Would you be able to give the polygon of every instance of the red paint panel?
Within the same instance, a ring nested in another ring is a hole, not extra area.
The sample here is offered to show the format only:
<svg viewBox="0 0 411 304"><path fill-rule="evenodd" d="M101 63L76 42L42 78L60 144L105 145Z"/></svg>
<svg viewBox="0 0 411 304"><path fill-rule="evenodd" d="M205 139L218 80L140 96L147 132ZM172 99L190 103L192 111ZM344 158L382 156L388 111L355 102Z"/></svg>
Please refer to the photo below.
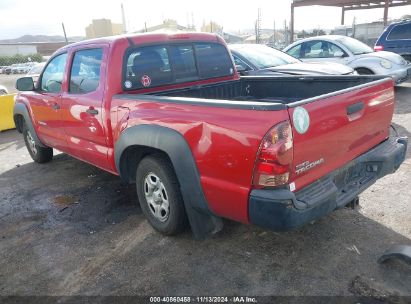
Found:
<svg viewBox="0 0 411 304"><path fill-rule="evenodd" d="M325 160L320 164L300 174L294 173L290 179L296 183L296 190L298 190L341 166L367 151L387 138L394 108L394 92L391 80L376 86L371 86L309 103L302 106L308 111L310 118L310 126L306 133L300 135L293 124L294 150L294 168L305 162L314 162L321 159ZM361 102L365 105L363 109L350 115L347 114L347 107ZM289 110L291 118L293 116L294 108Z"/></svg>
<svg viewBox="0 0 411 304"><path fill-rule="evenodd" d="M288 119L288 111L256 111L181 104L152 102L133 100L113 100L113 104L122 106L130 109L128 127L143 124L152 124L164 126L176 130L182 134L191 148L201 179L202 188L211 209L218 215L246 223L248 222L248 196L251 189L252 174L256 156L261 140L265 134L275 123ZM116 114L112 112L113 122ZM113 129L118 128L114 124Z"/></svg>

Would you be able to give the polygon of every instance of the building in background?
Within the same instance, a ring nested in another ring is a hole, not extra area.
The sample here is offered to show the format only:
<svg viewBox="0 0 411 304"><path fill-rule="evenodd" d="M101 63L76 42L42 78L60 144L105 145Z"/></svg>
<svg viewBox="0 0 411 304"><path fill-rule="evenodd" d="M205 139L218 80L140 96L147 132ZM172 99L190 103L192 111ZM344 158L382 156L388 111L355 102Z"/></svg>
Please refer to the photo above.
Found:
<svg viewBox="0 0 411 304"><path fill-rule="evenodd" d="M380 20L381 21L377 21L366 23L356 24L354 20L353 25L347 26L339 26L334 29L330 32L332 34L349 36L357 39L367 44L372 47L375 43L385 28L384 21ZM393 22L399 22L399 21L411 19L411 15L404 15L402 18L389 20L388 23L389 24Z"/></svg>
<svg viewBox="0 0 411 304"><path fill-rule="evenodd" d="M264 29L260 29L260 44L264 44L274 48L281 49L287 45L286 40L286 33L282 30ZM244 39L244 43L247 43L252 44L256 43L256 35L250 33L253 31L249 31L249 35L247 35Z"/></svg>
<svg viewBox="0 0 411 304"><path fill-rule="evenodd" d="M342 35L352 37L357 39L369 45L369 46L373 46L380 35L383 31L385 27L383 21L376 21L376 22L357 24L352 25L354 26L339 26L332 30L329 34Z"/></svg>
<svg viewBox="0 0 411 304"><path fill-rule="evenodd" d="M0 56L7 56L22 55L24 56L33 54L37 53L37 48L35 45L19 44L0 44Z"/></svg>
<svg viewBox="0 0 411 304"><path fill-rule="evenodd" d="M171 33L176 32L180 32L195 31L195 27L194 26L190 26L186 27L178 24L176 20L170 19L165 19L162 24L157 25L149 27L145 26L146 27L136 32L136 33L153 32Z"/></svg>
<svg viewBox="0 0 411 304"><path fill-rule="evenodd" d="M234 34L225 32L223 32L223 37L227 44L228 43L242 43L244 41L244 37L239 35Z"/></svg>
<svg viewBox="0 0 411 304"><path fill-rule="evenodd" d="M218 34L222 36L223 34L223 26L220 25L213 21L211 21L207 24L203 23L203 24L201 28L201 32L205 32L214 33Z"/></svg>
<svg viewBox="0 0 411 304"><path fill-rule="evenodd" d="M87 26L85 30L86 32L86 37L87 39L103 37L109 36L118 35L123 33L123 24L119 23L112 23L110 19L94 19L91 24Z"/></svg>

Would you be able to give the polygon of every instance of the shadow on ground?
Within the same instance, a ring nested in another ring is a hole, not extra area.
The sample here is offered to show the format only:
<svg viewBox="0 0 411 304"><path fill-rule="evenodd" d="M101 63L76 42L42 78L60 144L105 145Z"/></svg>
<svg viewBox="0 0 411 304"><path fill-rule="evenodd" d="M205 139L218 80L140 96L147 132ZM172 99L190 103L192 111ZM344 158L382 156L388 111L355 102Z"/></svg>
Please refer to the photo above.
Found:
<svg viewBox="0 0 411 304"><path fill-rule="evenodd" d="M21 149L19 148L25 147L24 141L15 128L10 130L7 130L0 132L0 144L2 147L0 148L0 152L9 148L13 145L16 145L16 150Z"/></svg>

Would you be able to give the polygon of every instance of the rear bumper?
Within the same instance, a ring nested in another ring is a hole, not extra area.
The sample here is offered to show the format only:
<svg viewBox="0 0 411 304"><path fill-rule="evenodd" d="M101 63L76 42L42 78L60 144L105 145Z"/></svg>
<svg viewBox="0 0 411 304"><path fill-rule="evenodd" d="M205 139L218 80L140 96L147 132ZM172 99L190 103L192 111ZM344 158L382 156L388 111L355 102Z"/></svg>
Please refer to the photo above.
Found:
<svg viewBox="0 0 411 304"><path fill-rule="evenodd" d="M252 190L249 199L249 213L250 223L276 231L285 231L300 227L314 220L318 219L335 210L345 206L378 179L397 170L405 158L407 147L407 138L391 137L385 141L352 161L346 165L334 171L295 193L287 189L272 189Z"/></svg>

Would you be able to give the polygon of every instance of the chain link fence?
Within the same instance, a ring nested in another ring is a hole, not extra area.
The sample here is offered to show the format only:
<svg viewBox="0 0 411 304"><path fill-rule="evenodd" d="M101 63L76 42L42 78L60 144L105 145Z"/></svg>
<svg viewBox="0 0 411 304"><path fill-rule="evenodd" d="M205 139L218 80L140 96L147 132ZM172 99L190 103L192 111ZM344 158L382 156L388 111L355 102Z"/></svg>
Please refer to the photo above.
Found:
<svg viewBox="0 0 411 304"><path fill-rule="evenodd" d="M37 54L23 55L18 54L11 56L0 56L0 74L8 74L6 75L15 74L24 74L28 72L32 67L38 63L43 61L43 58L41 54L35 53Z"/></svg>

